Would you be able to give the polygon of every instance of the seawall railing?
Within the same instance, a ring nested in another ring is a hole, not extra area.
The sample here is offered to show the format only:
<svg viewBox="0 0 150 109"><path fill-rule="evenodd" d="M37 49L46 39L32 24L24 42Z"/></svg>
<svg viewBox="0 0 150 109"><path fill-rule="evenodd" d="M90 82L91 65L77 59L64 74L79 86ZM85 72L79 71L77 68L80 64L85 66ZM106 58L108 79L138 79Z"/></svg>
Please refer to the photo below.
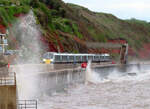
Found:
<svg viewBox="0 0 150 109"><path fill-rule="evenodd" d="M11 73L9 74L6 76L7 75L3 76L0 76L0 86L5 86L12 85L16 85L16 74L15 73Z"/></svg>
<svg viewBox="0 0 150 109"><path fill-rule="evenodd" d="M18 103L18 109L37 109L37 100L19 100Z"/></svg>

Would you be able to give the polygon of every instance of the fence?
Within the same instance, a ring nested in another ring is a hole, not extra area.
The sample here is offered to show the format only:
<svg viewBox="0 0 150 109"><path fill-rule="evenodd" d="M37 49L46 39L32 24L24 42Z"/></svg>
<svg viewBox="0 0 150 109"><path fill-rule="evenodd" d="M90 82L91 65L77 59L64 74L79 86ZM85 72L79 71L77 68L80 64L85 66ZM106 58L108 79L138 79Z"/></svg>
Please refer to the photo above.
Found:
<svg viewBox="0 0 150 109"><path fill-rule="evenodd" d="M3 76L0 76L0 86L12 85L16 85L16 74L15 73L11 73L9 74L6 76L7 75Z"/></svg>
<svg viewBox="0 0 150 109"><path fill-rule="evenodd" d="M37 109L37 101L35 100L19 100L18 103L18 109Z"/></svg>

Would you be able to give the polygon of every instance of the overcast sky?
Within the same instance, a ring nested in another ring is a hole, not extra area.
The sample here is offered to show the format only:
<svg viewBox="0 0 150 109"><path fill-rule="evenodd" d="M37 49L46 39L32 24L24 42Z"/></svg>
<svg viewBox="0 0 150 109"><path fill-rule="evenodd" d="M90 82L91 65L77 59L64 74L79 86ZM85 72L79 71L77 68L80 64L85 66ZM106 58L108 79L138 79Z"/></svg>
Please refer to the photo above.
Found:
<svg viewBox="0 0 150 109"><path fill-rule="evenodd" d="M146 20L146 21L150 22L150 0L64 0L62 1L67 2L77 4L88 8L93 11L100 12L110 13L122 19L127 19L134 18L142 20Z"/></svg>

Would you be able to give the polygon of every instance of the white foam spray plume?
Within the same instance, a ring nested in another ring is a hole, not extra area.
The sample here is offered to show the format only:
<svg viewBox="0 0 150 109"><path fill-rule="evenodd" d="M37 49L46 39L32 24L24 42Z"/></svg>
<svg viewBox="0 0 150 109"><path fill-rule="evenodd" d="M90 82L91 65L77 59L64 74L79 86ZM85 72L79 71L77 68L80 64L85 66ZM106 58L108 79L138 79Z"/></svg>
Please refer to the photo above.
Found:
<svg viewBox="0 0 150 109"><path fill-rule="evenodd" d="M30 11L27 15L19 19L19 20L13 27L11 31L12 31L17 40L19 40L19 49L20 53L19 56L16 57L15 62L17 64L16 71L17 83L18 93L19 99L37 99L35 98L38 94L38 88L39 90L38 83L38 79L36 75L39 69L38 67L30 67L30 69L27 69L29 68L25 65L31 64L40 63L42 47L40 40L41 33L40 32L40 27L36 24L36 20L32 11Z"/></svg>
<svg viewBox="0 0 150 109"><path fill-rule="evenodd" d="M28 14L20 19L14 26L12 31L17 40L19 40L19 44L18 44L20 52L20 56L18 57L17 58L16 63L20 64L23 63L23 64L28 63L38 63L40 62L40 58L41 54L40 55L42 48L41 50L42 45L40 39L41 34L40 32L40 28L37 24L36 26L36 20L32 11L30 11L29 14Z"/></svg>
<svg viewBox="0 0 150 109"><path fill-rule="evenodd" d="M86 75L85 84L89 83L88 82L96 84L100 83L109 82L116 82L131 81L140 81L148 79L150 79L150 73L149 73L150 71L145 71L141 72L138 68L138 66L135 66L131 67L131 68L128 72L124 72L124 73L119 71L116 69L115 69L112 71L105 71L106 74L109 74L105 77L104 77L99 74L101 73L99 69L99 72L96 72L92 70L91 65L91 61L89 61L87 67L86 71Z"/></svg>
<svg viewBox="0 0 150 109"><path fill-rule="evenodd" d="M100 82L100 78L98 74L96 72L92 71L91 66L91 60L89 60L88 63L86 70L85 80L85 84L88 84L86 83L90 82L95 84Z"/></svg>

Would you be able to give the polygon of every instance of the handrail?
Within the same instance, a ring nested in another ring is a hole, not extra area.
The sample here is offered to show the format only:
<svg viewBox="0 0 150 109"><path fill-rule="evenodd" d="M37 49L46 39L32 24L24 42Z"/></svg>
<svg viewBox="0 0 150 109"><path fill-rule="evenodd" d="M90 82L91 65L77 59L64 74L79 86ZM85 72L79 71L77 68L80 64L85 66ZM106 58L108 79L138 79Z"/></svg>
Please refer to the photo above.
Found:
<svg viewBox="0 0 150 109"><path fill-rule="evenodd" d="M18 109L37 109L37 100L19 100L18 103Z"/></svg>
<svg viewBox="0 0 150 109"><path fill-rule="evenodd" d="M12 85L16 85L16 74L15 73L11 73L9 74L7 75L9 76L0 76L0 86Z"/></svg>

